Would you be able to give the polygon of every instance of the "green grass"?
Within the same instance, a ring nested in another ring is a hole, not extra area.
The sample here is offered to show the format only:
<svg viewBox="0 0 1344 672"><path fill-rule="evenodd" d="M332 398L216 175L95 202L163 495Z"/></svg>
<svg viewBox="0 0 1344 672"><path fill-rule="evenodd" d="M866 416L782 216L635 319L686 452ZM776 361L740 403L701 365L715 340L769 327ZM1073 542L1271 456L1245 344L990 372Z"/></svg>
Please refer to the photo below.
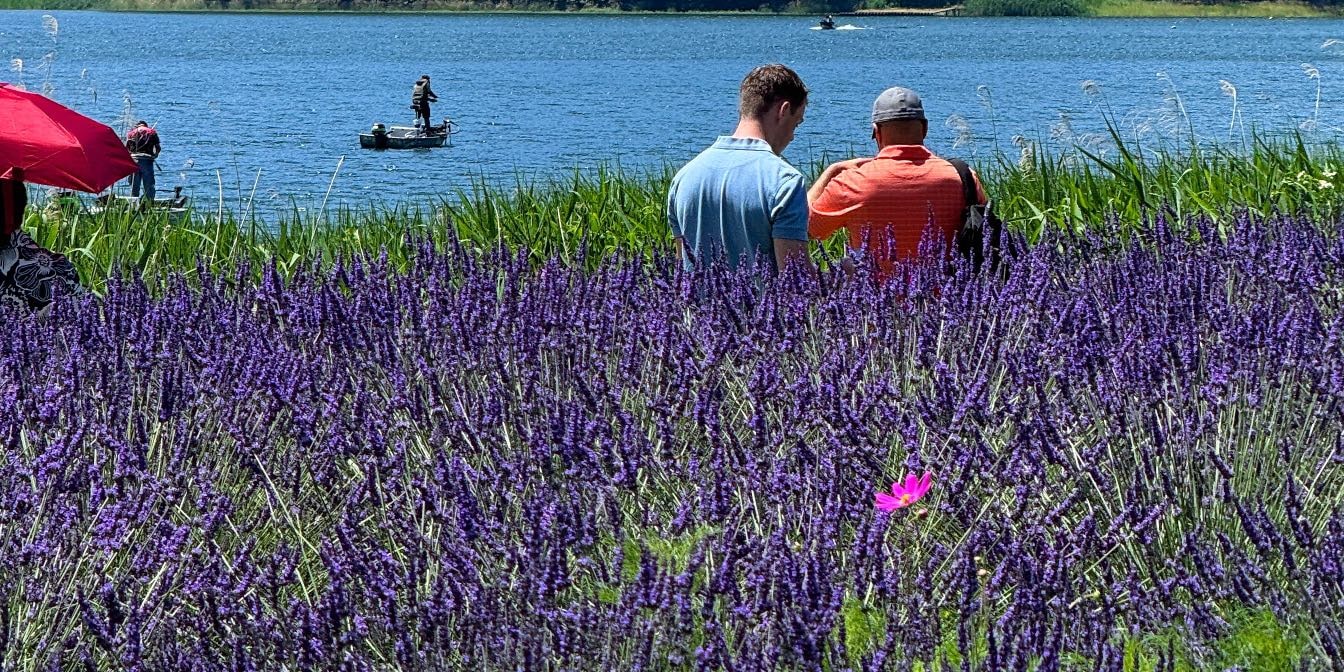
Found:
<svg viewBox="0 0 1344 672"><path fill-rule="evenodd" d="M1108 152L1077 147L1063 153L1051 154L1028 149L1013 162L1001 155L989 169L987 182L1001 214L1032 238L1051 226L1081 231L1110 214L1130 223L1161 209L1180 218L1205 214L1226 222L1245 211L1259 215L1278 213L1304 214L1319 220L1331 219L1344 211L1344 150L1337 143L1309 146L1299 133L1284 138L1250 137L1244 146L1203 147L1199 146L1146 148L1124 142L1117 136Z"/></svg>
<svg viewBox="0 0 1344 672"><path fill-rule="evenodd" d="M1169 18L1188 17L1305 18L1336 17L1341 15L1341 9L1316 7L1306 3L1287 0L1203 3L1168 0L1091 0L1087 15L1101 17L1165 17Z"/></svg>
<svg viewBox="0 0 1344 672"><path fill-rule="evenodd" d="M600 169L590 174L576 172L569 180L502 188L477 185L436 206L402 206L341 209L320 216L295 212L280 218L273 228L225 208L193 213L187 221L169 222L163 215L126 210L96 214L56 212L51 208L29 210L26 227L39 244L67 254L90 287L99 292L110 275L119 272L153 280L171 271L195 275L198 267L217 275L231 275L243 264L257 270L273 262L284 276L309 263L327 264L358 254L386 252L393 263L405 268L418 242L428 240L441 246L456 240L480 250L501 245L530 248L536 260L557 256L574 260L585 254L595 260L618 251L651 254L668 249L671 243L662 214L669 174L635 175Z"/></svg>
<svg viewBox="0 0 1344 672"><path fill-rule="evenodd" d="M320 215L292 212L270 226L228 209L205 208L186 221L172 224L160 216L131 212L54 214L50 209L30 209L26 227L40 244L69 255L90 287L100 292L108 277L119 272L153 281L168 272L231 274L244 263L255 271L273 262L283 275L308 264L326 264L355 255L385 252L398 267L406 268L419 240L442 246L456 240L472 248L527 248L536 261L553 257L589 264L615 253L649 256L666 253L673 244L662 216L672 169L638 172L601 168L575 172L565 179L500 187L479 183L430 206L399 206L340 209ZM999 215L1034 241L1051 228L1081 232L1113 216L1131 224L1160 211L1183 217L1207 215L1229 225L1238 214L1301 213L1326 223L1344 211L1344 150L1337 144L1310 145L1298 134L1283 137L1251 136L1238 146L1144 146L1124 142L1117 133L1105 148L1070 147L1051 152L1029 143L1017 156L998 154L978 166ZM839 254L844 244L837 236L821 246L820 257ZM818 162L803 169L814 176L823 166Z"/></svg>

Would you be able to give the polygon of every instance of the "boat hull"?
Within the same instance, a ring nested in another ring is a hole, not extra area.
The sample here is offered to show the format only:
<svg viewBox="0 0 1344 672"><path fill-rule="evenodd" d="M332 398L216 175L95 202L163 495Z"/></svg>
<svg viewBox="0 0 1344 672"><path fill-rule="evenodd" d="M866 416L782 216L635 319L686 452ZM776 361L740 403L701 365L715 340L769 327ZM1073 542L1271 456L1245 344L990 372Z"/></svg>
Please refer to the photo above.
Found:
<svg viewBox="0 0 1344 672"><path fill-rule="evenodd" d="M443 147L447 140L447 135L435 133L424 135L417 134L414 128L394 126L390 128L382 139L371 133L361 133L359 136L361 148L370 149L419 149Z"/></svg>
<svg viewBox="0 0 1344 672"><path fill-rule="evenodd" d="M166 199L155 199L151 202L146 202L136 197L109 194L96 200L94 204L86 208L89 214L96 214L123 212L132 212L148 214L152 213L165 215L170 223L178 223L187 219L189 212L186 198Z"/></svg>

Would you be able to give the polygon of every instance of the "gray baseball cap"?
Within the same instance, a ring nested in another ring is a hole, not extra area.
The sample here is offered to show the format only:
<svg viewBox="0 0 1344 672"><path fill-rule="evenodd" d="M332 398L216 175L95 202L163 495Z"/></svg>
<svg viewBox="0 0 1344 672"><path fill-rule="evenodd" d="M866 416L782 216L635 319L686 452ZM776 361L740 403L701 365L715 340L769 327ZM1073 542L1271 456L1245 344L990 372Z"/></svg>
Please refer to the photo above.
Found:
<svg viewBox="0 0 1344 672"><path fill-rule="evenodd" d="M876 124L889 121L910 119L919 120L925 120L924 110L921 99L914 91L901 87L891 87L882 92L873 103L872 122Z"/></svg>

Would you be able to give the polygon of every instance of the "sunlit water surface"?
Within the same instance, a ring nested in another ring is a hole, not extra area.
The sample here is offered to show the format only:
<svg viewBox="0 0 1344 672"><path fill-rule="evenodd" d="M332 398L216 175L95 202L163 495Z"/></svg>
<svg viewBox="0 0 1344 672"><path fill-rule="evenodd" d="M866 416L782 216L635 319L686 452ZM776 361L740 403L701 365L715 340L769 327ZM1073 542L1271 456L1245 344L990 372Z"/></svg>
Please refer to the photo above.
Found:
<svg viewBox="0 0 1344 672"><path fill-rule="evenodd" d="M1015 135L1046 143L1096 143L1109 114L1124 132L1155 142L1191 128L1205 141L1237 141L1254 126L1279 132L1307 126L1316 137L1333 135L1344 120L1339 104L1344 46L1328 42L1344 36L1344 22L1331 20L1156 20L840 18L845 30L818 31L811 17L185 14L54 12L59 29L53 38L44 27L41 11L0 11L0 54L12 68L5 78L38 90L49 85L56 99L120 128L127 118L145 118L159 128L164 145L160 189L181 185L198 200L236 205L254 201L259 213L317 206L328 195L331 204L412 203L451 197L477 180L504 185L561 177L603 163L644 171L682 163L734 124L736 87L747 70L764 62L783 62L797 69L813 92L805 123L785 155L796 164L870 150L867 121L873 96L889 85L902 84L921 92L931 120L930 145L942 153L985 159L997 150L1016 156ZM444 149L379 152L359 149L357 135L373 122L408 124L410 84L422 73L431 74L440 99L433 116L456 119L461 132Z"/></svg>

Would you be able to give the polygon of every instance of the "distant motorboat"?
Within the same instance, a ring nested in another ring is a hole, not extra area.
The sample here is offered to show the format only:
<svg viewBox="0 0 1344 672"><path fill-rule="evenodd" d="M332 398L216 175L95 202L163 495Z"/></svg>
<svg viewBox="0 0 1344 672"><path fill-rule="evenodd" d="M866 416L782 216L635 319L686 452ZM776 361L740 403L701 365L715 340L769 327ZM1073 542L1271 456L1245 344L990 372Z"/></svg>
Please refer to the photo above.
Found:
<svg viewBox="0 0 1344 672"><path fill-rule="evenodd" d="M380 123L375 123L368 132L359 135L361 149L417 149L442 147L455 131L454 122L446 118L442 124L424 129L420 127L396 126L386 127Z"/></svg>
<svg viewBox="0 0 1344 672"><path fill-rule="evenodd" d="M828 16L819 21L818 28L824 30L832 30L836 29L835 23L832 17Z"/></svg>

